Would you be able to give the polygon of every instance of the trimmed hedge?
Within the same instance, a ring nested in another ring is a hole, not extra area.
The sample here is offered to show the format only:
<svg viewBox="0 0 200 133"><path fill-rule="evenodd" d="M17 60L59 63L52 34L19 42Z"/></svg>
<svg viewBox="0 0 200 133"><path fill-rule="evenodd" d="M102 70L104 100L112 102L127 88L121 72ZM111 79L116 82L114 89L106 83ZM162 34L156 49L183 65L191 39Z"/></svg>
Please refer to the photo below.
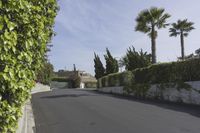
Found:
<svg viewBox="0 0 200 133"><path fill-rule="evenodd" d="M192 81L196 81L200 80L200 59L191 59L193 60L182 61L178 62L166 63L152 65L148 67L137 69L133 71L135 83L144 83L157 84L162 83L177 82L182 81L180 82Z"/></svg>
<svg viewBox="0 0 200 133"><path fill-rule="evenodd" d="M55 77L51 79L51 81L64 82L69 82L70 81L71 83L71 80L66 79L68 78L60 77Z"/></svg>
<svg viewBox="0 0 200 133"><path fill-rule="evenodd" d="M105 87L120 86L124 86L130 82L132 82L129 80L133 79L130 77L132 77L132 73L131 71L127 71L127 72L118 73L110 74L99 79L97 84L98 88Z"/></svg>
<svg viewBox="0 0 200 133"><path fill-rule="evenodd" d="M128 72L110 74L106 76L99 79L98 82L98 86L99 88L104 87L123 86L127 87L128 86L139 86L143 85L148 86L148 84L155 84L170 83L174 83L190 81L196 81L200 80L200 59L192 59L190 60L177 62L165 63L157 64L142 68L135 69L134 71L126 71Z"/></svg>
<svg viewBox="0 0 200 133"><path fill-rule="evenodd" d="M49 43L51 38L53 34L53 29L54 21L58 7L57 6L57 0L1 0L0 3L0 133L14 133L17 127L18 120L21 115L21 108L30 96L30 91L34 86L36 77L36 73L42 66L45 56L47 49L47 43Z"/></svg>
<svg viewBox="0 0 200 133"><path fill-rule="evenodd" d="M97 83L95 82L88 82L86 83L85 84L85 88L96 88L97 87Z"/></svg>

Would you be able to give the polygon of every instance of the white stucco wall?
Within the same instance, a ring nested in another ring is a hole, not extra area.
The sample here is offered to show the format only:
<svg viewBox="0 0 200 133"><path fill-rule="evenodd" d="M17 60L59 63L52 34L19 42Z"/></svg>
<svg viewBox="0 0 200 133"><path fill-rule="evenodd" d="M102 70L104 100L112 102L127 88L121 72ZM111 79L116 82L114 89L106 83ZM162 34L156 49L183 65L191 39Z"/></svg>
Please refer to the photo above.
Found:
<svg viewBox="0 0 200 133"><path fill-rule="evenodd" d="M189 104L193 104L200 105L200 81L195 81L191 82L185 82L190 85L191 85L192 88L190 90L182 89L178 90L175 88L167 88L161 91L156 85L152 85L148 91L146 96L149 98L154 98L158 96L160 94L162 94L163 99L168 101L177 102L181 102ZM99 91L109 93L122 94L126 91L123 90L123 87L106 87L102 88L99 88Z"/></svg>

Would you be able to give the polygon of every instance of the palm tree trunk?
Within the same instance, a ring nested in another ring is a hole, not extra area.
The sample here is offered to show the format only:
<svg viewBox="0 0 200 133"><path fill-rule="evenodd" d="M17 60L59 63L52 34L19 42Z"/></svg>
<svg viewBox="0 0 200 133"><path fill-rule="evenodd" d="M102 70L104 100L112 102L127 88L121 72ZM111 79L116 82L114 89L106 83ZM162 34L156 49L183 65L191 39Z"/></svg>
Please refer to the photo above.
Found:
<svg viewBox="0 0 200 133"><path fill-rule="evenodd" d="M152 27L151 39L152 47L151 45L152 55L152 62L154 65L157 61L156 60L156 38L155 29L153 25Z"/></svg>
<svg viewBox="0 0 200 133"><path fill-rule="evenodd" d="M183 61L185 57L184 48L184 37L182 32L180 36L181 42L181 57Z"/></svg>

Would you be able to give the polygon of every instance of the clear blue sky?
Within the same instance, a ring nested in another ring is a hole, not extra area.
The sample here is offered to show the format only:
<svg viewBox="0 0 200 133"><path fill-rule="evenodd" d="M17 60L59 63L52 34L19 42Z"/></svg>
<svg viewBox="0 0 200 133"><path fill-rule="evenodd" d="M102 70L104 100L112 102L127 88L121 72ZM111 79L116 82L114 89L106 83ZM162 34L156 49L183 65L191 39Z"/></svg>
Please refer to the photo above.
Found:
<svg viewBox="0 0 200 133"><path fill-rule="evenodd" d="M104 63L103 55L107 46L109 48L114 57L120 57L124 55L128 47L132 45L138 50L142 49L149 52L151 51L151 47L150 38L146 35L142 33L134 31L135 24L135 19L138 13L142 10L153 6L165 8L168 13L173 16L169 19L169 23L175 22L179 19L187 19L194 22L196 30L193 30L185 40L185 49L186 54L193 53L196 49L200 48L200 1L198 0L59 0L60 12L59 10L54 29L57 34L52 41L53 47L51 52L49 53L51 62L54 66L55 70L64 69L73 70L73 64L76 64L77 69L84 70L93 74L94 74L93 60L95 51L100 57ZM159 62L167 62L175 60L180 56L180 45L179 38L169 37L168 28L158 32L157 45L157 57Z"/></svg>

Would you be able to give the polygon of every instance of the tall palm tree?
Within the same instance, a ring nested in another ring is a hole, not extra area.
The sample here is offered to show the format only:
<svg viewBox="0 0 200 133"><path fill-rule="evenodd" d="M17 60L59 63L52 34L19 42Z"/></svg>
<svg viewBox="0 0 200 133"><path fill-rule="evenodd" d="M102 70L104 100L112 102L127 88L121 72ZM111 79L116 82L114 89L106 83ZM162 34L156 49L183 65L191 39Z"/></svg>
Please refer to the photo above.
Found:
<svg viewBox="0 0 200 133"><path fill-rule="evenodd" d="M165 9L161 8L152 7L152 8L141 11L136 19L137 24L135 28L136 31L140 31L141 32L146 33L150 36L151 40L152 58L152 63L156 63L156 47L157 29L159 29L164 28L170 24L165 23L167 22L165 21L171 16L167 13L165 13Z"/></svg>
<svg viewBox="0 0 200 133"><path fill-rule="evenodd" d="M184 49L184 37L187 37L190 31L194 29L193 25L195 24L192 22L188 22L187 19L183 19L185 20L178 20L177 23L172 23L172 28L169 29L170 34L171 38L172 36L177 37L179 35L180 35L181 47L181 56L182 60L183 60L185 56Z"/></svg>

